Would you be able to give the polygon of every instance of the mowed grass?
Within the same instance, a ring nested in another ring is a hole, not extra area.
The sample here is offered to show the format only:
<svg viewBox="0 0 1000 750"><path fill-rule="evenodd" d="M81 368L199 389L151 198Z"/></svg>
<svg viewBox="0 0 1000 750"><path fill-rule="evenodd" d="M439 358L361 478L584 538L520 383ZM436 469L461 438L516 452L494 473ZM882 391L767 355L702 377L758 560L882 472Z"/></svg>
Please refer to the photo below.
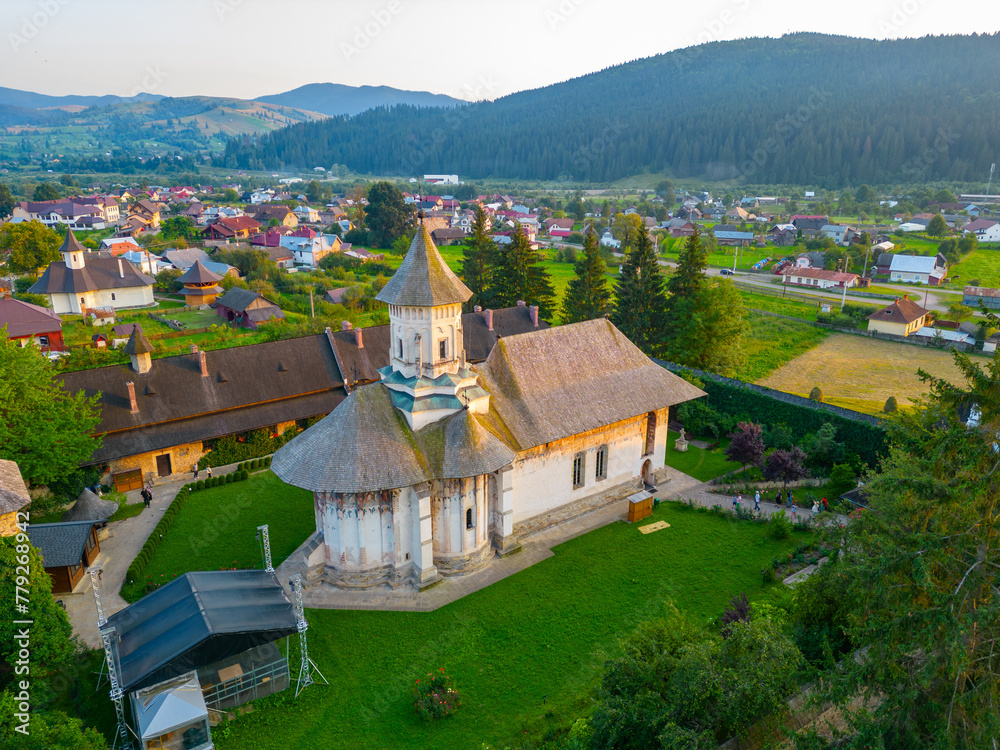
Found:
<svg viewBox="0 0 1000 750"><path fill-rule="evenodd" d="M618 640L641 623L661 615L668 600L700 621L719 617L731 596L746 592L752 601L777 594L777 587L763 588L760 572L777 555L792 549L802 536L777 542L764 538L764 526L697 512L679 503L664 503L642 524L664 519L671 527L645 536L636 525L617 522L555 547L554 556L435 611L424 613L308 609L310 655L332 684L311 687L293 701L292 691L257 702L254 711L212 731L219 750L264 750L304 746L317 749L454 748L508 747L525 741L536 742L551 728L564 727L589 711L588 693L599 679L605 661L618 653ZM454 677L462 703L454 716L431 723L417 719L412 706L412 687L417 679L441 668Z"/></svg>
<svg viewBox="0 0 1000 750"><path fill-rule="evenodd" d="M981 247L973 251L957 264L949 268L949 278L954 279L957 274L959 278L950 282L946 287L960 292L965 285L973 285L994 288L1000 287L1000 249Z"/></svg>
<svg viewBox="0 0 1000 750"><path fill-rule="evenodd" d="M719 447L710 451L689 444L687 452L676 452L675 447L675 442L680 433L669 431L668 436L668 446L665 459L667 465L683 473L702 481L708 481L740 467L738 463L729 461L724 454L724 447L729 443L728 439L722 439Z"/></svg>
<svg viewBox="0 0 1000 750"><path fill-rule="evenodd" d="M815 385L822 389L826 400L871 413L879 413L889 396L895 396L900 406L908 405L928 391L917 375L919 368L958 385L964 381L950 351L835 333L821 343L760 380L759 384L806 397Z"/></svg>
<svg viewBox="0 0 1000 750"><path fill-rule="evenodd" d="M167 582L188 571L230 568L263 568L262 548L256 537L258 525L268 524L273 563L276 567L315 531L312 496L309 492L283 483L270 471L251 475L250 479L192 493L183 506L147 564L143 581ZM141 594L138 586L131 586L126 582L121 595L129 601L135 601Z"/></svg>
<svg viewBox="0 0 1000 750"><path fill-rule="evenodd" d="M803 319L816 322L819 309L820 300L804 300L772 293L766 294L737 286L746 307L756 310L775 313Z"/></svg>
<svg viewBox="0 0 1000 750"><path fill-rule="evenodd" d="M817 346L826 339L829 334L826 330L815 327L804 321L788 320L752 312L748 316L750 328L744 339L743 346L745 356L744 363L734 377L749 382L758 382L783 366Z"/></svg>

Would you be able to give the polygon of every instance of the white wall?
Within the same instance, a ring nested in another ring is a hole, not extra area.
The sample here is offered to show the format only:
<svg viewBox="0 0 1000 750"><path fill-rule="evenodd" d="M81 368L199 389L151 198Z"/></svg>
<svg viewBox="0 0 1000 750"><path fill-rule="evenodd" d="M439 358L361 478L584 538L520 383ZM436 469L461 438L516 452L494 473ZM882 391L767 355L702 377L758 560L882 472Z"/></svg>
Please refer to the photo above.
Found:
<svg viewBox="0 0 1000 750"><path fill-rule="evenodd" d="M50 295L53 311L59 314L78 314L82 312L80 304L81 296L87 308L104 307L110 307L116 309L153 305L154 301L152 286L132 287L110 290L98 290L75 295L67 294L54 294Z"/></svg>
<svg viewBox="0 0 1000 750"><path fill-rule="evenodd" d="M667 409L657 411L657 424L654 452L645 456L646 414L608 427L542 446L520 454L514 462L514 523L519 524L528 519L609 489L640 476L643 463L648 457L653 472L663 467L667 435ZM581 488L573 489L573 463L575 455L582 450L586 453L585 482ZM607 479L599 481L595 479L597 450L605 443L609 447Z"/></svg>

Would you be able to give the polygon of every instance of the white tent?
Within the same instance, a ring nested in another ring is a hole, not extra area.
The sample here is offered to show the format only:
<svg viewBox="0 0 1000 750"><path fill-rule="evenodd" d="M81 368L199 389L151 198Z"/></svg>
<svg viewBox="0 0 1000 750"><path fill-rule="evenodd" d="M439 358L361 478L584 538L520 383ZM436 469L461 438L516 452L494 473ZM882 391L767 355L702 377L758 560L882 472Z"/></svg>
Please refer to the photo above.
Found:
<svg viewBox="0 0 1000 750"><path fill-rule="evenodd" d="M132 693L132 702L136 725L144 746L149 746L149 741L153 741L155 747L183 750L208 750L214 747L211 741L208 719L208 713L196 672L193 671Z"/></svg>

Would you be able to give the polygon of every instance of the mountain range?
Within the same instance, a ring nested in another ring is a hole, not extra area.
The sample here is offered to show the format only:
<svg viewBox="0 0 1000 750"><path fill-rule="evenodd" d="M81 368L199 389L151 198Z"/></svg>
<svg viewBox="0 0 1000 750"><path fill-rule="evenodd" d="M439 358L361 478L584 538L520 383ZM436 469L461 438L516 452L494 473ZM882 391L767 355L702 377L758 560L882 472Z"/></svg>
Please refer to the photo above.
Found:
<svg viewBox="0 0 1000 750"><path fill-rule="evenodd" d="M423 172L457 173L466 177L608 182L646 172L744 183L818 185L894 184L932 180L984 180L1000 151L1000 35L957 35L881 41L799 32L778 38L756 38L711 43L626 63L561 83L455 109L436 109L402 105L296 125L259 136L230 139L219 165L254 169L296 169L339 162L360 173L407 176Z"/></svg>

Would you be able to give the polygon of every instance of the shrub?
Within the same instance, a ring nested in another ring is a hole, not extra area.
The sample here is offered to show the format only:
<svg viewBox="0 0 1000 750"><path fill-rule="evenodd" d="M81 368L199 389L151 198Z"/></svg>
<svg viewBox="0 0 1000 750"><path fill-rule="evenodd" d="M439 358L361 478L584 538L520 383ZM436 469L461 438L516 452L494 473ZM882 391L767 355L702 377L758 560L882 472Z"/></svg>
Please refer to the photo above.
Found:
<svg viewBox="0 0 1000 750"><path fill-rule="evenodd" d="M241 481L245 481L248 480L249 476L249 472L245 469L240 472L241 476Z"/></svg>
<svg viewBox="0 0 1000 750"><path fill-rule="evenodd" d="M250 462L250 469L252 470L256 470L259 466L259 459L255 459Z"/></svg>
<svg viewBox="0 0 1000 750"><path fill-rule="evenodd" d="M227 484L232 483L234 476L233 478L233 473L232 473L225 475L225 483Z"/></svg>
<svg viewBox="0 0 1000 750"><path fill-rule="evenodd" d="M427 720L441 718L451 714L460 706L459 695L450 678L441 667L438 672L429 673L425 678L416 680L414 691L414 706L418 716Z"/></svg>
<svg viewBox="0 0 1000 750"><path fill-rule="evenodd" d="M817 386L810 391L809 398L814 401L820 402L824 402L824 395L822 390Z"/></svg>
<svg viewBox="0 0 1000 750"><path fill-rule="evenodd" d="M883 412L887 414L894 413L898 411L898 403L896 397L890 396L886 401L883 408Z"/></svg>
<svg viewBox="0 0 1000 750"><path fill-rule="evenodd" d="M264 465L267 469L271 466L272 460L272 456L269 455L264 458Z"/></svg>
<svg viewBox="0 0 1000 750"><path fill-rule="evenodd" d="M199 480L195 482L194 490L200 490L204 489L205 484L203 480Z"/></svg>
<svg viewBox="0 0 1000 750"><path fill-rule="evenodd" d="M773 539L778 540L785 539L790 536L792 529L792 525L788 519L784 510L771 514L767 531L767 535Z"/></svg>

